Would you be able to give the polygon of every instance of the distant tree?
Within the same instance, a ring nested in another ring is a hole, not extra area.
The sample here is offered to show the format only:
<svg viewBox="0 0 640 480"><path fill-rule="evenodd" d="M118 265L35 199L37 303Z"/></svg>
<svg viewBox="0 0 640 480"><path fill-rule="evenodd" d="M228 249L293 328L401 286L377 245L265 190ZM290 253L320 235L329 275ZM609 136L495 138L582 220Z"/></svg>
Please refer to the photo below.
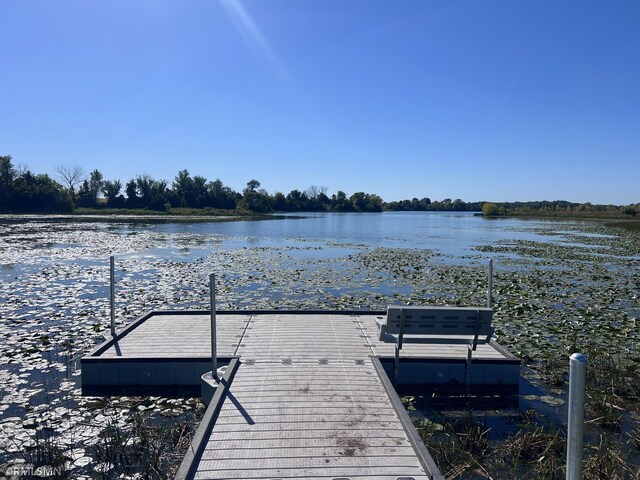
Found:
<svg viewBox="0 0 640 480"><path fill-rule="evenodd" d="M92 199L94 204L95 204L100 193L103 185L103 174L98 170L96 169L90 173L89 183L89 187Z"/></svg>
<svg viewBox="0 0 640 480"><path fill-rule="evenodd" d="M192 188L192 195L191 206L194 208L201 208L207 205L209 196L207 181L205 177L197 175L193 177Z"/></svg>
<svg viewBox="0 0 640 480"><path fill-rule="evenodd" d="M132 179L127 183L125 189L126 197L125 205L129 208L137 208L139 205L139 200L136 181Z"/></svg>
<svg viewBox="0 0 640 480"><path fill-rule="evenodd" d="M261 183L258 181L254 179L253 179L248 182L247 181L247 186L245 190L251 191L255 191L257 189L261 186Z"/></svg>
<svg viewBox="0 0 640 480"><path fill-rule="evenodd" d="M482 210L484 216L492 216L501 215L501 210L499 206L494 203L489 202L485 202L483 205Z"/></svg>
<svg viewBox="0 0 640 480"><path fill-rule="evenodd" d="M467 208L466 204L463 200L459 199L457 199L452 202L451 207L453 211L465 211Z"/></svg>
<svg viewBox="0 0 640 480"><path fill-rule="evenodd" d="M16 173L12 165L12 158L10 154L6 156L0 156L0 211L9 211L11 205L13 194L13 184Z"/></svg>
<svg viewBox="0 0 640 480"><path fill-rule="evenodd" d="M119 180L109 181L108 180L103 182L101 190L103 194L107 199L109 207L121 207L122 202L118 200L122 186L121 182ZM124 200L124 197L121 198Z"/></svg>
<svg viewBox="0 0 640 480"><path fill-rule="evenodd" d="M315 185L311 185L305 192L306 195L309 199L314 200L316 199L320 192L320 188L319 187Z"/></svg>
<svg viewBox="0 0 640 480"><path fill-rule="evenodd" d="M23 212L46 212L50 213L59 212L67 212L73 210L73 204L71 200L70 195L63 187L54 180L45 174L33 175L29 170L14 179L13 186L12 211Z"/></svg>
<svg viewBox="0 0 640 480"><path fill-rule="evenodd" d="M146 174L137 177L135 181L140 204L144 208L154 210L163 211L167 209L167 203L169 199L169 193L167 187L168 183L164 180L156 180Z"/></svg>
<svg viewBox="0 0 640 480"><path fill-rule="evenodd" d="M184 207L192 207L194 198L193 189L193 179L191 178L187 169L182 169L176 176L172 185L177 205L175 206Z"/></svg>
<svg viewBox="0 0 640 480"><path fill-rule="evenodd" d="M208 191L209 205L215 208L226 209L232 209L236 208L238 202L241 197L242 196L230 188L225 186L219 178L214 181L208 183Z"/></svg>
<svg viewBox="0 0 640 480"><path fill-rule="evenodd" d="M368 212L382 212L382 200L379 196L362 192L355 192L349 199L355 211Z"/></svg>
<svg viewBox="0 0 640 480"><path fill-rule="evenodd" d="M76 202L76 189L83 181L85 174L83 168L77 165L58 165L54 169L62 183L67 189L75 205Z"/></svg>
<svg viewBox="0 0 640 480"><path fill-rule="evenodd" d="M244 189L242 197L238 204L239 207L255 212L269 212L272 208L272 198L270 197L265 189L256 190L260 185L260 181L252 180L247 183L247 188Z"/></svg>
<svg viewBox="0 0 640 480"><path fill-rule="evenodd" d="M288 206L287 201L285 195L281 192L275 192L273 196L273 209L276 211L286 211L288 210Z"/></svg>
<svg viewBox="0 0 640 480"><path fill-rule="evenodd" d="M328 187L320 187L313 185L307 189L304 193L307 198L306 206L304 206L304 210L313 211L322 211L328 209L331 203L331 201L326 194Z"/></svg>
<svg viewBox="0 0 640 480"><path fill-rule="evenodd" d="M303 211L307 209L308 198L306 194L296 189L291 191L286 197L287 205L287 210L292 211Z"/></svg>
<svg viewBox="0 0 640 480"><path fill-rule="evenodd" d="M332 209L336 211L344 212L353 211L353 206L347 197L345 192L339 190L336 194L332 196L331 205Z"/></svg>
<svg viewBox="0 0 640 480"><path fill-rule="evenodd" d="M97 198L102 189L103 183L103 174L96 169L90 173L89 179L83 181L77 193L77 205L81 207L90 208L95 208L97 205Z"/></svg>
<svg viewBox="0 0 640 480"><path fill-rule="evenodd" d="M316 199L316 203L317 209L322 211L327 210L329 210L331 205L331 200L326 194L326 188L327 187L321 187L321 192L318 195ZM325 191L322 191L323 188L325 189Z"/></svg>
<svg viewBox="0 0 640 480"><path fill-rule="evenodd" d="M82 183L78 189L76 196L76 202L79 207L87 208L91 208L95 207L95 197L93 197L89 183L89 181L85 179Z"/></svg>

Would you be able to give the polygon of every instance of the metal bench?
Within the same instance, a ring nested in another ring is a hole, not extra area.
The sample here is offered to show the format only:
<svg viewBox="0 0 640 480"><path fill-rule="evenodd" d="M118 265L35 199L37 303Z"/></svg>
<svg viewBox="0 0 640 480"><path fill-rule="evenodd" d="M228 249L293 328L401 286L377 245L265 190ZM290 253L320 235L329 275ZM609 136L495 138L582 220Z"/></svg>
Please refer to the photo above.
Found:
<svg viewBox="0 0 640 480"><path fill-rule="evenodd" d="M399 367L399 355L404 343L433 344L464 344L468 345L467 366L468 372L472 359L472 352L476 350L478 344L489 343L494 333L494 329L492 325L492 309L488 308L428 306L388 306L386 317L376 317L380 341L395 344L395 365L394 372L397 379Z"/></svg>

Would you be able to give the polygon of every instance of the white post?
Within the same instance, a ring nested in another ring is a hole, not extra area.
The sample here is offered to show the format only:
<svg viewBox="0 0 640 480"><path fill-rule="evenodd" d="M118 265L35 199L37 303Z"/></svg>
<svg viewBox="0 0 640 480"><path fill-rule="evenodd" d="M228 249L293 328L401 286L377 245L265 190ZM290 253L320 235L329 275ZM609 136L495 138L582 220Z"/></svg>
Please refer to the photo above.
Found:
<svg viewBox="0 0 640 480"><path fill-rule="evenodd" d="M216 336L216 311L215 288L215 274L210 274L210 306L211 328L211 344L212 366L212 377L217 380L217 359Z"/></svg>
<svg viewBox="0 0 640 480"><path fill-rule="evenodd" d="M116 337L115 324L115 265L114 256L110 256L110 307L111 333L112 337Z"/></svg>
<svg viewBox="0 0 640 480"><path fill-rule="evenodd" d="M487 300L487 304L488 308L492 308L492 300L493 278L493 259L490 259L489 262L488 286Z"/></svg>
<svg viewBox="0 0 640 480"><path fill-rule="evenodd" d="M585 355L578 353L573 353L570 358L569 398L568 409L567 455L567 459L566 480L580 480L582 476L583 448L584 409L585 389L585 382L587 359Z"/></svg>

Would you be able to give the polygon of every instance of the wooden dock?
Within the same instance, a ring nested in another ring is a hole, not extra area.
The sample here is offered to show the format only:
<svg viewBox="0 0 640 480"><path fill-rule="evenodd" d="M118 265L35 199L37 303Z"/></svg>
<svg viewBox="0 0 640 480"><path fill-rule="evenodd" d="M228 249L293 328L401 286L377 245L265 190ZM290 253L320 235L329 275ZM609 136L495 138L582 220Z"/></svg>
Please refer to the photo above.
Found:
<svg viewBox="0 0 640 480"><path fill-rule="evenodd" d="M272 312L226 312L218 314L218 356L230 362L224 381L218 388L176 478L221 479L225 478L266 479L318 478L329 479L443 479L417 434L385 373L383 362L393 357L393 346L378 341L375 319L382 312ZM157 312L141 318L112 340L100 346L82 360L83 382L106 388L124 385L175 385L198 381L205 371L210 370L209 312ZM402 351L403 377L408 384L426 378L428 383L446 383L465 378L467 348L463 345L407 345ZM474 354L473 375L481 383L511 383L518 378L519 361L496 344L480 345Z"/></svg>

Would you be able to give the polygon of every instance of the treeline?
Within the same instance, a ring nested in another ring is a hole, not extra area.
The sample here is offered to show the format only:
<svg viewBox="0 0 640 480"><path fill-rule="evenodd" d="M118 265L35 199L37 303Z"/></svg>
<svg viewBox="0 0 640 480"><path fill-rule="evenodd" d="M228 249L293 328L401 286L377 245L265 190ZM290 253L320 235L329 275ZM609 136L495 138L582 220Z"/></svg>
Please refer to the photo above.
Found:
<svg viewBox="0 0 640 480"><path fill-rule="evenodd" d="M27 169L16 170L12 165L11 156L0 156L0 212L15 212L22 213L43 212L47 213L66 212L73 210L73 201L68 192L56 181L46 174L34 174Z"/></svg>
<svg viewBox="0 0 640 480"><path fill-rule="evenodd" d="M350 196L342 191L328 197L326 187L311 186L305 191L293 190L287 194L276 192L272 195L262 188L260 182L254 179L250 180L242 192L235 191L218 179L211 181L202 176L193 176L185 169L178 172L171 184L164 180L157 180L148 175L140 175L123 184L119 179L105 179L102 173L96 169L87 176L80 166L56 166L57 181L46 174L34 174L26 168L15 169L11 156L0 156L0 212L14 212L18 213L33 212L70 212L77 208L94 209L138 209L160 211L168 211L173 208L201 209L206 208L225 210L244 210L263 213L277 211L289 212L306 211L377 212L383 211L384 203L378 195L358 191Z"/></svg>
<svg viewBox="0 0 640 480"><path fill-rule="evenodd" d="M411 200L394 201L384 204L385 210L400 211L481 211L483 206L484 202L465 202L459 199L452 200L448 198L441 201L432 201L426 197L421 199L415 198Z"/></svg>
<svg viewBox="0 0 640 480"><path fill-rule="evenodd" d="M595 216L615 216L624 215L635 217L640 211L640 203L620 206L609 204L605 205L601 204L579 203L558 200L558 201L503 202L499 203L484 202L482 210L485 216L516 215L524 216L531 215L555 215L576 216L593 214Z"/></svg>
<svg viewBox="0 0 640 480"><path fill-rule="evenodd" d="M77 166L59 166L55 169L57 180L46 174L35 174L25 167L14 167L11 156L0 156L0 212L21 213L46 213L71 212L78 208L93 209L139 209L165 212L177 208L197 209L240 210L263 213L270 212L300 212L323 211L350 212L413 211L483 211L484 215L573 214L588 213L635 216L640 210L640 205L623 206L582 204L563 201L515 202L508 203L466 202L460 199L433 201L426 197L385 203L377 194L357 192L349 196L341 190L331 196L327 195L327 187L312 186L303 191L295 189L286 194L279 192L271 194L261 187L261 183L253 178L240 193L227 186L219 179L211 181L202 176L193 176L185 169L178 172L171 184L165 180L157 180L148 175L139 175L125 183L117 179L105 179L100 170L94 170L87 176L82 168Z"/></svg>

